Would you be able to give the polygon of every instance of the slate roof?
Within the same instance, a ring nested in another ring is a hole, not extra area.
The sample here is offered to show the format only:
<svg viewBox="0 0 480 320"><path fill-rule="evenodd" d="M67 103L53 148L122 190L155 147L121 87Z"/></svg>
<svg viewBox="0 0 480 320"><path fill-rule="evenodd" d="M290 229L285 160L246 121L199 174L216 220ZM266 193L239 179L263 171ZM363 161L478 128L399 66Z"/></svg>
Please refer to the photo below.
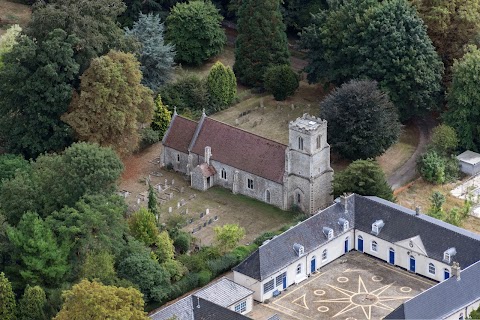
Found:
<svg viewBox="0 0 480 320"><path fill-rule="evenodd" d="M470 232L466 230L422 214L416 216L414 211L400 206L376 197L366 197L355 195L355 229L371 234L372 223L379 219L383 220L385 224L377 237L392 243L402 240L408 239L419 235L426 250L427 255L434 260L443 261L443 253L448 249L452 247L456 248L457 254L452 258L452 262L455 261L459 263L461 267L465 267L477 262L480 258L480 235Z"/></svg>
<svg viewBox="0 0 480 320"><path fill-rule="evenodd" d="M343 233L343 225L338 224L338 219L343 218L349 221L350 230L352 228L354 217L353 212L355 197L348 197L347 208L351 208L346 214L342 204L337 203L316 214L261 246L239 265L234 268L234 270L257 280L261 281L286 266L299 259L293 248L295 243L302 245L306 254L325 244L328 240L326 236L321 231L323 227L331 227L334 231L334 239L338 234Z"/></svg>
<svg viewBox="0 0 480 320"><path fill-rule="evenodd" d="M184 153L188 153L188 148L196 130L197 126L196 122L186 118L174 114L169 127L162 141L163 145Z"/></svg>
<svg viewBox="0 0 480 320"><path fill-rule="evenodd" d="M203 288L194 294L199 297L212 302L216 304L224 307L228 307L241 300L244 299L253 294L253 291L236 283L231 280L226 278L223 278L218 281L208 286Z"/></svg>
<svg viewBox="0 0 480 320"><path fill-rule="evenodd" d="M283 177L285 170L285 153L287 146L274 141L243 130L204 116L200 122L201 126L193 144L190 148L193 153L203 156L205 147L210 145L212 153L211 159L228 165L278 183L283 183Z"/></svg>
<svg viewBox="0 0 480 320"><path fill-rule="evenodd" d="M226 278L223 278L218 281L210 285L199 290L195 293L184 298L172 304L157 311L149 316L153 320L167 320L174 316L181 320L224 320L228 319L235 320L245 320L250 318L233 311L226 308L241 300L246 298L254 292ZM196 307L200 304L200 308Z"/></svg>
<svg viewBox="0 0 480 320"><path fill-rule="evenodd" d="M478 287L478 283L480 278L480 260L472 265L461 271L459 281L456 277L452 277L432 287L404 303L383 319L443 319L460 309L476 301L480 300L480 291ZM464 319L468 316L464 314Z"/></svg>
<svg viewBox="0 0 480 320"><path fill-rule="evenodd" d="M468 151L466 151L459 155L457 157L458 160L461 161L474 165L479 163L480 161L480 154L472 151L466 150Z"/></svg>

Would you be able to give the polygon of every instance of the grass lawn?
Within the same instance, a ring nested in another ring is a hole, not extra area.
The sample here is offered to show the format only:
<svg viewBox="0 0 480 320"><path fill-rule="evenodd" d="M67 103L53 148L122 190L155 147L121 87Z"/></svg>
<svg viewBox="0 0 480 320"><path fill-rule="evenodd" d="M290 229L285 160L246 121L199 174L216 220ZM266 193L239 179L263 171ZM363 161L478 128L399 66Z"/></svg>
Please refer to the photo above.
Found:
<svg viewBox="0 0 480 320"><path fill-rule="evenodd" d="M451 195L449 192L462 182L451 183L443 185L433 185L425 181L421 178L420 178L411 183L411 186L402 190L396 194L397 203L414 210L416 206L420 206L423 213L427 212L427 211L430 206L430 196L434 191L438 191L445 195L446 199L444 206L444 210L447 211L456 206L461 207L463 204L463 200L457 198ZM463 223L462 227L468 230L475 232L480 233L480 219L470 216Z"/></svg>
<svg viewBox="0 0 480 320"><path fill-rule="evenodd" d="M0 35L2 35L11 25L15 24L19 24L22 28L25 27L29 20L30 20L31 12L30 6L9 1L5 0L0 0Z"/></svg>

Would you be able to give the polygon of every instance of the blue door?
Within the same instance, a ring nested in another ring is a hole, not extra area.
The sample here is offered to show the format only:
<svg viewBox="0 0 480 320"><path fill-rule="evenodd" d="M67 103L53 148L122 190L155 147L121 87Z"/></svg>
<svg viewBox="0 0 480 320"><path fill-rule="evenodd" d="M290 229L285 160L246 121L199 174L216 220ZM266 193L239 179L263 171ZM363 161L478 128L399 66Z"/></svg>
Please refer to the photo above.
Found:
<svg viewBox="0 0 480 320"><path fill-rule="evenodd" d="M444 269L444 280L449 279L450 277L450 273L448 269Z"/></svg>
<svg viewBox="0 0 480 320"><path fill-rule="evenodd" d="M360 235L358 238L358 251L363 252L363 239Z"/></svg>
<svg viewBox="0 0 480 320"><path fill-rule="evenodd" d="M410 270L411 272L415 272L415 258L412 256L410 256Z"/></svg>
<svg viewBox="0 0 480 320"><path fill-rule="evenodd" d="M286 274L284 274L282 281L283 279L283 289L286 289L287 285L287 281Z"/></svg>
<svg viewBox="0 0 480 320"><path fill-rule="evenodd" d="M344 245L344 251L346 254L349 250L349 239L348 236L345 240Z"/></svg>
<svg viewBox="0 0 480 320"><path fill-rule="evenodd" d="M389 263L391 264L395 264L395 251L392 249L390 249L389 252Z"/></svg>
<svg viewBox="0 0 480 320"><path fill-rule="evenodd" d="M316 260L314 256L311 261L311 273L315 272L316 270Z"/></svg>

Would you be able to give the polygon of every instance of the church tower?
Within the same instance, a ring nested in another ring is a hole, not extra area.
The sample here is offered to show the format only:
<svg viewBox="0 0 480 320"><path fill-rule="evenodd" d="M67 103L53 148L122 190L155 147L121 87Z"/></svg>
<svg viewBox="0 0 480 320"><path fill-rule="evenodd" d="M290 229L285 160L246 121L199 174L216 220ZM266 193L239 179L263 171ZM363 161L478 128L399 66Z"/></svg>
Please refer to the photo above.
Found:
<svg viewBox="0 0 480 320"><path fill-rule="evenodd" d="M303 116L289 123L289 143L286 153L285 172L286 170L287 207L298 206L303 212L313 214L318 210L331 204L333 199L331 194L332 190L333 169L330 166L330 147L327 141L327 121L305 114Z"/></svg>

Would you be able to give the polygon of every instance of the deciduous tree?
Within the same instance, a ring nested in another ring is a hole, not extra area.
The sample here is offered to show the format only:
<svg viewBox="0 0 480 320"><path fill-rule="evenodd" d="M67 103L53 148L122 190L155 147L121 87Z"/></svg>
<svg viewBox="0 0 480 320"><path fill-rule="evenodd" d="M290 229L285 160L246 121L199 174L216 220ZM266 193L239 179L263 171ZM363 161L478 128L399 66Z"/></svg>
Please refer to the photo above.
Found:
<svg viewBox="0 0 480 320"><path fill-rule="evenodd" d="M214 228L215 234L215 240L221 252L225 253L226 252L233 249L237 245L240 240L244 238L245 234L245 229L236 224L226 224L222 226L218 226Z"/></svg>
<svg viewBox="0 0 480 320"><path fill-rule="evenodd" d="M54 320L78 320L82 319L101 320L105 319L120 320L147 320L149 319L143 310L144 306L144 301L140 292L134 288L126 288L111 286L106 286L94 281L82 280L82 281L63 293L64 303L59 313L55 316Z"/></svg>
<svg viewBox="0 0 480 320"><path fill-rule="evenodd" d="M235 45L235 62L233 69L238 80L245 85L256 87L263 87L264 75L267 68L271 65L290 65L287 37L285 31L285 27L280 10L279 0L243 0L238 12L238 34Z"/></svg>
<svg viewBox="0 0 480 320"><path fill-rule="evenodd" d="M423 21L419 18L415 9L405 0L378 1L374 0L349 0L343 1L331 2L329 10L323 10L313 16L313 23L302 32L302 47L307 50L308 65L306 69L309 82L332 82L338 85L352 79L369 78L378 81L381 89L386 91L397 108L401 119L407 119L435 106L440 92L443 66L427 34Z"/></svg>
<svg viewBox="0 0 480 320"><path fill-rule="evenodd" d="M293 95L299 86L299 76L292 70L290 66L286 65L276 65L267 68L264 76L265 84L264 82L265 89L269 92L273 94L275 100L279 101L283 101L289 96Z"/></svg>
<svg viewBox="0 0 480 320"><path fill-rule="evenodd" d="M64 276L69 272L69 266L67 260L69 249L66 245L60 245L55 236L45 221L38 216L38 214L31 212L26 212L23 216L16 228L10 227L7 231L8 240L13 244L12 260L16 263L9 268L11 273L20 273L21 279L20 287L26 284L35 285L39 285L52 288L58 285L64 280Z"/></svg>
<svg viewBox="0 0 480 320"><path fill-rule="evenodd" d="M377 82L369 80L352 80L338 88L326 97L320 104L320 117L328 120L328 133L329 141L336 150L346 157L352 160L373 158L382 154L393 144L397 141L401 130L397 110L390 100L387 94L378 89Z"/></svg>
<svg viewBox="0 0 480 320"><path fill-rule="evenodd" d="M47 320L47 317L45 313L45 308L47 301L45 293L43 289L39 286L32 286L27 285L23 295L19 302L19 320Z"/></svg>
<svg viewBox="0 0 480 320"><path fill-rule="evenodd" d="M236 77L231 68L228 66L223 65L220 61L217 61L210 70L206 80L206 83L211 100L211 101L215 106L215 111L219 111L223 109L232 104L236 97L237 89Z"/></svg>
<svg viewBox="0 0 480 320"><path fill-rule="evenodd" d="M86 254L85 260L82 265L81 270L81 278L93 281L94 280L99 281L104 284L109 285L114 283L117 278L116 273L114 266L114 256L107 251L103 250L99 251L91 251Z"/></svg>
<svg viewBox="0 0 480 320"><path fill-rule="evenodd" d="M145 245L149 246L155 243L157 239L159 232L156 224L156 220L154 215L146 208L142 207L131 216L128 221L130 232L137 240L142 241Z"/></svg>
<svg viewBox="0 0 480 320"><path fill-rule="evenodd" d="M47 2L43 1L38 1L34 7L31 19L26 29L26 33L40 42L47 37L48 33L57 28L64 30L69 35L75 35L79 40L75 53L75 59L80 66L80 73L82 73L88 66L93 58L106 54L110 49L126 47L124 32L117 23L117 17L125 10L125 6L122 0L51 0Z"/></svg>
<svg viewBox="0 0 480 320"><path fill-rule="evenodd" d="M166 21L167 25L167 39L175 45L177 61L189 64L199 65L206 60L222 52L226 41L226 36L221 26L223 18L219 13L217 8L209 1L192 1L185 3L177 3L172 9Z"/></svg>
<svg viewBox="0 0 480 320"><path fill-rule="evenodd" d="M451 127L445 124L441 124L433 129L432 134L431 140L429 146L437 152L442 155L447 156L451 154L458 146L458 139L455 130Z"/></svg>
<svg viewBox="0 0 480 320"><path fill-rule="evenodd" d="M161 21L159 16L154 14L140 14L138 21L135 22L132 29L127 29L126 34L131 36L139 42L140 46L138 53L138 59L141 65L141 69L143 76L142 83L154 91L158 91L159 87L171 79L174 63L175 53L175 49L173 45L164 43L164 25Z"/></svg>
<svg viewBox="0 0 480 320"><path fill-rule="evenodd" d="M151 125L152 129L158 132L159 138L162 139L170 123L171 119L171 113L168 109L168 106L164 105L160 95L158 95L154 102L155 104L155 108L153 117Z"/></svg>
<svg viewBox="0 0 480 320"><path fill-rule="evenodd" d="M8 154L0 155L0 187L3 180L8 180L14 177L16 172L24 172L29 170L30 166L29 162L24 159L21 155Z"/></svg>
<svg viewBox="0 0 480 320"><path fill-rule="evenodd" d="M175 247L174 249L173 241L170 237L167 231L162 231L157 237L155 244L157 248L156 250L156 254L158 258L160 263L162 263L168 260L173 260L174 258L174 253Z"/></svg>
<svg viewBox="0 0 480 320"><path fill-rule="evenodd" d="M16 320L16 305L15 296L12 290L11 284L2 271L0 274L0 318L6 320Z"/></svg>
<svg viewBox="0 0 480 320"><path fill-rule="evenodd" d="M17 24L15 24L8 28L5 32L0 38L0 67L1 69L3 64L2 61L2 56L6 53L12 50L13 47L18 43L17 38L20 34L22 30L22 28Z"/></svg>
<svg viewBox="0 0 480 320"><path fill-rule="evenodd" d="M76 76L79 67L73 57L77 39L73 36L68 36L64 30L56 29L49 33L39 41L25 36L18 39L19 43L9 52L2 57L4 65L0 70L0 122L0 133L8 150L14 153L21 153L27 157L35 157L46 151L59 151L69 145L72 141L70 128L60 120L60 116L67 111L72 95L72 83Z"/></svg>
<svg viewBox="0 0 480 320"><path fill-rule="evenodd" d="M480 86L480 79L478 75L480 72L480 51L478 48L471 46L466 54L459 60L454 62L452 84L448 96L448 108L444 115L444 119L447 124L455 129L458 136L460 146L465 149L470 149L474 151L480 151L480 126L477 124L480 123L480 92L478 89Z"/></svg>
<svg viewBox="0 0 480 320"><path fill-rule="evenodd" d="M376 196L390 201L394 201L393 192L388 184L384 173L376 161L372 160L356 160L349 165L345 170L335 174L333 184L334 196L337 197L345 193L351 192L367 196Z"/></svg>
<svg viewBox="0 0 480 320"><path fill-rule="evenodd" d="M139 123L150 123L153 113L153 100L151 90L140 84L142 75L139 69L139 63L132 54L114 51L110 51L107 55L92 60L90 66L81 77L80 94L74 96L71 103L69 112L63 115L62 119L72 127L80 140L98 143L103 146L111 146L119 153L123 155L130 153L137 149L140 140Z"/></svg>

